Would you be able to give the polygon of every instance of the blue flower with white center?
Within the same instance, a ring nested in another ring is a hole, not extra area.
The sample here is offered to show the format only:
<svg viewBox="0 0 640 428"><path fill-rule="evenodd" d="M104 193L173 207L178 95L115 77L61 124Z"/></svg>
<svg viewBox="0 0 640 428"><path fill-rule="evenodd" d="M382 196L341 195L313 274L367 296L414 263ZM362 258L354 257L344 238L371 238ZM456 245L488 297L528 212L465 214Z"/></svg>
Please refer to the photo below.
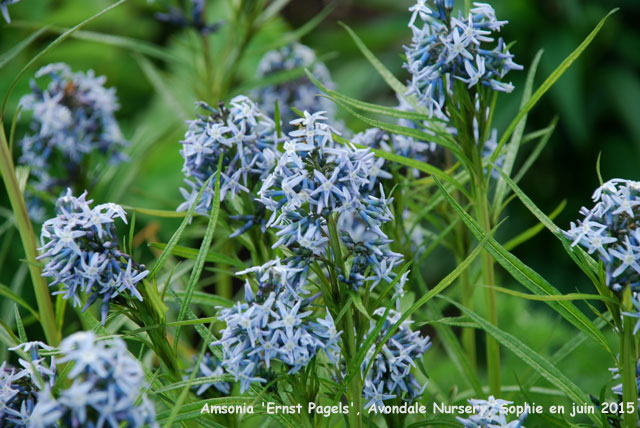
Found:
<svg viewBox="0 0 640 428"><path fill-rule="evenodd" d="M105 322L110 300L122 295L136 298L141 301L142 297L136 286L149 274L143 265L138 265L126 254L120 251L114 221L119 218L126 223L126 212L117 204L109 203L90 207L92 200L86 201L86 192L75 198L68 188L67 193L59 199L56 204L58 215L43 224L41 234L42 247L38 248L41 254L37 259L47 259L42 275L53 279L49 286L61 284L61 289L52 294L62 294L65 299L71 299L76 306L80 304L80 293L89 295L85 309L99 298L102 300L101 310L102 322Z"/></svg>
<svg viewBox="0 0 640 428"><path fill-rule="evenodd" d="M219 361L214 356L209 353L206 353L197 369L196 378L194 379L203 378L220 377L224 376L224 370ZM228 382L221 381L217 382L208 382L194 385L193 388L199 397L212 387L220 393L224 395L229 395L231 388L230 384ZM190 376L184 376L184 380L188 380ZM191 373L193 369L188 371Z"/></svg>
<svg viewBox="0 0 640 428"><path fill-rule="evenodd" d="M429 337L422 337L419 332L412 331L410 327L411 321L404 321L396 332L383 346L380 352L374 356L376 346L390 328L400 320L401 313L393 310L389 310L381 332L367 353L361 367L363 374L373 357L373 363L364 378L363 395L368 402L365 407L383 405L384 400L396 398L412 401L422 394L426 385L420 385L411 372L416 365L416 361L420 360L431 345ZM382 316L386 308L379 308L373 312L377 316ZM371 334L375 326L376 322L372 320L368 334Z"/></svg>
<svg viewBox="0 0 640 428"><path fill-rule="evenodd" d="M188 122L189 126L182 144L181 154L184 159L183 171L188 189L180 189L186 201L178 207L178 211L187 210L193 203L198 193L204 184L216 171L219 160L222 156L221 184L221 200L240 194L250 194L254 186L268 174L276 164L280 156L277 145L279 141L274 122L263 113L251 100L244 96L236 96L229 104L228 108L222 107L215 109L203 103L197 104L206 114ZM205 190L195 210L199 214L208 215L214 199L215 177ZM251 225L260 223L259 214L244 219Z"/></svg>
<svg viewBox="0 0 640 428"><path fill-rule="evenodd" d="M2 14L6 22L9 23L11 22L8 10L8 5L15 4L19 2L21 0L0 0L0 11Z"/></svg>
<svg viewBox="0 0 640 428"><path fill-rule="evenodd" d="M590 210L584 207L579 211L584 217L576 223L572 222L569 230L563 233L572 241L572 246L580 245L586 248L589 254L597 254L599 259L604 263L607 286L616 292L620 292L626 287L630 287L633 293L638 293L640 289L640 228L638 228L638 219L640 219L640 182L621 179L614 179L605 183L594 192L593 197L595 204Z"/></svg>
<svg viewBox="0 0 640 428"><path fill-rule="evenodd" d="M290 122L298 117L291 109L292 106L301 111L308 111L312 113L320 111L326 111L332 119L336 111L334 104L326 98L317 96L320 92L304 73L305 67L325 86L333 89L335 85L326 66L316 58L314 51L308 47L298 43L294 43L276 50L268 51L261 60L258 66L257 77L259 79L286 73L297 69L300 73L300 77L258 89L254 94L262 110L271 117L275 117L275 105L277 100L279 108L280 115L285 131L291 130Z"/></svg>
<svg viewBox="0 0 640 428"><path fill-rule="evenodd" d="M496 428L525 428L523 425L527 417L527 413L523 414L517 419L507 423L506 417L507 413L507 406L514 403L509 401L494 398L492 395L487 400L473 399L468 400L469 404L473 405L474 413L467 418L456 417L456 419L466 428L483 428L487 427Z"/></svg>
<svg viewBox="0 0 640 428"><path fill-rule="evenodd" d="M18 160L19 164L30 168L30 184L39 192L58 193L66 187L83 182L92 182L88 174L98 161L116 164L127 159L122 150L129 144L122 135L115 114L119 108L115 88L105 88L105 76L96 76L92 69L86 72L72 72L67 64L55 63L41 68L35 75L36 79L48 79L48 83L44 89L38 86L35 79L31 81L31 94L23 96L20 102L23 111L32 111L30 131L20 142L22 153ZM37 203L31 211L37 213ZM29 200L35 197L27 195Z"/></svg>
<svg viewBox="0 0 640 428"><path fill-rule="evenodd" d="M308 364L320 350L325 350L330 359L334 358L340 333L336 331L333 320L328 313L325 319L313 319L308 300L288 298L272 293L261 303L255 301L250 289L246 286L246 303L237 302L232 308L225 308L220 311L219 320L226 323L226 327L221 331L222 337L212 345L222 346L223 356L222 367L241 383L241 392L246 391L253 382L266 382L265 378L273 368L274 362L282 363L288 370L289 375L295 373Z"/></svg>
<svg viewBox="0 0 640 428"><path fill-rule="evenodd" d="M507 21L497 21L493 8L485 3L475 3L468 16L463 16L461 11L457 17L452 16L453 1L435 1L435 10L427 6L425 1L419 0L410 10L412 14L409 25L413 35L411 45L405 48L407 62L405 66L412 76L409 86L408 94L415 94L419 102L430 110L432 115L440 116L443 110L446 98L450 94L454 80L460 80L470 88L482 85L501 92L511 92L514 85L501 81L510 70L522 70L522 66L514 63L513 58L501 37L493 47L495 40L492 33L498 31Z"/></svg>

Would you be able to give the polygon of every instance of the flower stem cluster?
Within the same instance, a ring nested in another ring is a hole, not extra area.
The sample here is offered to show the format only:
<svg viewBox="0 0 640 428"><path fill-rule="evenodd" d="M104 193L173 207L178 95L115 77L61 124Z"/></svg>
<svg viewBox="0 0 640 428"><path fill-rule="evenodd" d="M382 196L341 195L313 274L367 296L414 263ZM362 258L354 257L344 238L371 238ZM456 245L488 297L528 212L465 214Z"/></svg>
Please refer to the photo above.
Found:
<svg viewBox="0 0 640 428"><path fill-rule="evenodd" d="M580 245L587 249L588 254L595 254L604 264L607 286L615 292L621 292L628 286L633 293L639 293L640 286L640 182L621 179L614 179L605 183L595 191L592 197L595 204L590 210L583 206L579 212L585 217L573 224L565 234L572 242L572 246Z"/></svg>
<svg viewBox="0 0 640 428"><path fill-rule="evenodd" d="M59 192L66 187L76 185L84 187L88 186L89 162L91 157L96 155L114 165L127 159L122 151L126 144L114 115L119 108L114 88L105 88L106 77L96 76L92 69L87 72L72 72L67 64L55 63L43 67L35 74L36 78L49 78L49 84L42 90L33 79L31 82L32 93L22 97L20 104L22 109L33 113L30 125L31 131L21 141L22 154L18 163L31 168L31 183L38 192L53 193ZM42 221L44 214L36 201L30 201L31 213L36 221Z"/></svg>
<svg viewBox="0 0 640 428"><path fill-rule="evenodd" d="M233 198L238 193L250 194L255 183L264 178L274 166L280 154L277 147L278 139L274 122L261 111L256 104L244 96L236 96L229 104L229 109L221 105L217 110L204 103L198 104L206 114L197 116L195 120L189 121L189 127L182 142L181 154L184 160L183 171L189 189L180 189L186 201L178 207L178 211L187 210L193 203L198 193L204 184L216 171L219 159L222 158L221 185L221 201L229 195ZM215 177L204 192L194 211L206 216L211 209L214 196Z"/></svg>
<svg viewBox="0 0 640 428"><path fill-rule="evenodd" d="M62 355L58 362L72 364L63 382L57 378L61 373L56 372L55 357L51 356L51 362L48 367L43 363L44 359L39 356L39 349L50 351L54 349L38 342L25 343L12 349L20 349L31 354L31 361L19 360L24 369L18 370L7 367L5 362L0 368L0 417L8 427L25 427L38 428L63 426L68 427L95 427L127 425L133 427L151 426L156 427L154 407L144 393L145 379L141 364L129 354L123 339L116 338L100 341L93 332L78 332L66 338L61 342L59 350ZM54 380L70 387L53 389Z"/></svg>
<svg viewBox="0 0 640 428"><path fill-rule="evenodd" d="M318 90L304 73L303 69L308 68L318 80L331 89L335 86L332 80L328 69L322 62L318 60L313 50L305 45L295 43L266 53L258 65L257 78L262 79L290 73L295 70L299 71L300 77L289 79L273 85L266 86L255 91L253 95L258 102L262 110L272 118L275 114L275 105L277 100L284 129L288 131L292 129L288 124L298 116L290 109L294 107L301 111L308 111L312 113L320 111L326 111L332 119L335 113L334 103L325 98L317 96Z"/></svg>
<svg viewBox="0 0 640 428"><path fill-rule="evenodd" d="M339 334L336 330L331 315L327 312L326 318L313 318L309 299L284 298L272 292L262 303L256 300L248 284L245 288L245 302L237 302L233 307L223 309L219 315L219 319L226 323L226 328L222 330L222 337L212 345L222 345L223 357L222 366L240 382L241 392L245 392L253 382L266 382L265 376L276 361L288 368L289 375L295 373L308 364L320 350L324 350L330 357L336 347Z"/></svg>
<svg viewBox="0 0 640 428"><path fill-rule="evenodd" d="M501 81L510 70L522 70L521 66L514 63L513 58L501 37L492 48L495 41L493 33L498 31L508 21L498 21L493 8L487 3L475 3L466 17L460 12L457 17L452 16L453 1L435 1L435 10L427 6L425 0L419 0L409 11L413 11L409 26L413 34L411 46L405 48L407 62L405 66L412 76L408 93L416 95L420 103L427 107L433 113L439 114L443 109L447 96L451 93L453 82L459 80L467 84L468 88L482 85L501 92L511 92L514 85Z"/></svg>
<svg viewBox="0 0 640 428"><path fill-rule="evenodd" d="M71 299L76 306L81 303L81 293L89 295L84 310L98 299L102 298L101 315L104 324L110 300L124 294L142 300L142 296L137 289L137 284L150 273L144 269L144 265L138 265L126 254L120 251L114 221L119 218L126 223L125 211L119 205L111 203L101 204L91 208L92 200L86 201L86 191L79 197L74 197L68 188L67 193L56 201L57 216L46 221L43 225L41 235L42 246L39 250L41 254L37 259L48 259L41 275L53 278L50 287L61 283L61 289L53 294L62 294L65 299Z"/></svg>
<svg viewBox="0 0 640 428"><path fill-rule="evenodd" d="M383 400L398 398L411 401L421 395L426 385L420 385L410 371L422 357L431 345L429 337L422 337L419 332L412 331L410 327L411 321L403 321L396 333L383 345L381 351L375 355L375 348L385 335L388 330L400 320L401 313L390 309L376 340L369 349L361 366L363 374L373 359L371 367L364 377L364 384L363 393L367 403L364 407L379 406L384 406ZM374 311L374 315L381 316L385 314L385 308L381 307ZM376 322L372 320L367 336L371 335L374 330Z"/></svg>

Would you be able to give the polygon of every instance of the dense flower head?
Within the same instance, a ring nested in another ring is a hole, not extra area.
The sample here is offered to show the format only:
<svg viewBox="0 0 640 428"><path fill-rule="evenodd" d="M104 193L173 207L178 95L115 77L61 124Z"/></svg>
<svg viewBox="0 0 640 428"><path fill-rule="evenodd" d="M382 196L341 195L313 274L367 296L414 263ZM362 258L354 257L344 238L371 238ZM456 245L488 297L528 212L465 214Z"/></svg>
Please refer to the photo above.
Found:
<svg viewBox="0 0 640 428"><path fill-rule="evenodd" d="M21 0L0 0L0 12L2 13L3 17L7 23L11 22L8 10L8 5L15 4L19 2Z"/></svg>
<svg viewBox="0 0 640 428"><path fill-rule="evenodd" d="M179 0L178 6L167 4L167 11L155 14L157 20L182 28L192 28L204 35L208 35L214 32L220 27L222 22L207 23L205 13L205 0ZM161 3L168 3L167 0Z"/></svg>
<svg viewBox="0 0 640 428"><path fill-rule="evenodd" d="M258 65L257 77L261 79L298 69L302 75L298 78L264 87L254 92L262 110L271 117L275 117L275 105L277 100L282 122L288 131L290 122L298 116L290 108L294 107L301 111L308 111L312 113L320 111L328 112L329 116L333 117L335 109L333 103L326 98L316 96L320 92L304 73L304 68L308 69L322 84L330 88L334 87L329 71L325 65L317 59L313 50L305 45L295 43L266 53Z"/></svg>
<svg viewBox="0 0 640 428"><path fill-rule="evenodd" d="M295 373L308 364L321 349L330 357L336 352L339 333L336 329L331 315L327 312L326 318L312 317L313 312L308 300L287 298L272 293L261 303L256 301L249 287L245 287L246 293L246 302L237 302L233 307L222 309L218 318L227 324L221 332L221 338L212 344L222 346L223 354L222 366L241 383L241 392L246 391L253 382L266 382L264 375L276 361L284 364L288 369L289 374Z"/></svg>
<svg viewBox="0 0 640 428"><path fill-rule="evenodd" d="M189 126L182 144L181 154L184 159L183 172L189 189L180 189L186 201L178 207L179 211L186 210L193 204L199 191L208 179L216 173L218 162L222 156L221 187L221 201L228 195L234 196L239 193L249 193L254 182L265 177L276 163L280 155L277 148L278 140L274 122L268 117L246 96L237 96L230 101L228 109L222 105L217 110L204 103L197 103L205 113L188 122ZM195 211L206 216L211 208L214 197L215 177L204 191Z"/></svg>
<svg viewBox="0 0 640 428"><path fill-rule="evenodd" d="M126 144L114 115L119 108L114 88L105 88L106 77L97 75L91 70L84 72L73 72L67 64L55 63L41 68L35 75L36 79L47 78L49 83L43 88L39 87L35 79L30 82L32 93L22 97L20 104L23 111L32 111L31 130L21 141L22 154L19 159L20 164L31 168L32 184L36 190L43 192L56 192L85 178L87 159L92 155L97 154L111 163L117 163L127 159L122 151Z"/></svg>
<svg viewBox="0 0 640 428"><path fill-rule="evenodd" d="M192 373L193 370L197 370L196 379L201 378L222 377L224 374L224 370L216 357L207 352L204 356L199 366L188 371L188 373ZM226 395L230 394L231 387L228 382L221 381L217 382L208 382L194 385L193 388L198 396L202 395L212 387L220 393ZM184 380L189 379L189 375L184 376Z"/></svg>
<svg viewBox="0 0 640 428"><path fill-rule="evenodd" d="M273 246L290 245L297 241L299 245L313 252L320 252L327 240L322 231L326 226L325 218L333 212L341 216L352 214L362 204L361 199L369 185L369 171L374 163L374 155L368 150L334 144L332 133L337 132L327 124L324 112L309 113L305 112L305 116L291 122L299 129L289 132L289 139L285 142L283 153L272 173L267 176L258 194L260 202L273 213L267 225L280 229L277 235L281 239Z"/></svg>
<svg viewBox="0 0 640 428"><path fill-rule="evenodd" d="M123 340L116 338L100 341L93 332L78 332L64 339L59 348L61 356L57 361L73 365L66 375L69 386L53 392L53 381L63 373L56 373L55 356L50 357L51 363L46 367L39 355L40 348L51 352L52 348L38 342L28 342L11 349L20 349L31 354L31 362L20 359L23 370L9 369L4 362L0 369L0 418L11 427L89 427L118 426L124 423L131 427L156 426L154 407L143 392L146 385L142 366L134 357L130 356Z"/></svg>
<svg viewBox="0 0 640 428"><path fill-rule="evenodd" d="M498 31L508 21L498 21L493 8L487 3L474 3L467 17L460 12L457 17L452 16L453 1L436 1L434 10L427 6L424 0L419 1L409 9L412 13L409 25L413 35L411 45L405 48L407 62L405 66L411 74L409 94L415 94L421 104L429 108L432 113L440 113L454 81L459 79L470 88L480 84L501 92L511 92L514 85L501 81L510 70L522 70L521 66L513 62L513 57L502 38L495 41L493 33Z"/></svg>
<svg viewBox="0 0 640 428"><path fill-rule="evenodd" d="M28 421L35 420L43 409L42 405L38 405L39 399L48 395L56 380L56 367L55 356L48 360L40 355L41 350L50 351L54 349L40 342L28 342L9 349L15 351L19 350L29 354L28 359L19 358L20 369L11 367L4 361L0 367L0 421L4 421L7 426L27 426Z"/></svg>
<svg viewBox="0 0 640 428"><path fill-rule="evenodd" d="M369 350L361 366L363 372L374 358L370 369L366 374L364 380L363 394L367 402L365 407L382 406L385 400L397 398L411 401L421 395L425 386L420 385L411 372L412 368L416 368L416 362L421 360L424 354L431 345L429 338L421 336L419 332L412 331L410 327L411 321L404 320L396 332L382 347L379 353L374 356L376 346L390 328L400 320L401 313L390 309L381 331ZM386 308L379 308L373 312L375 316L383 316ZM368 335L372 334L376 324L372 319Z"/></svg>
<svg viewBox="0 0 640 428"><path fill-rule="evenodd" d="M506 418L507 412L506 407L514 402L494 398L494 396L490 396L488 400L474 399L467 400L474 407L474 413L467 418L457 417L457 420L466 428L525 428L523 424L527 417L527 413L522 414L518 419L508 422Z"/></svg>
<svg viewBox="0 0 640 428"><path fill-rule="evenodd" d="M621 179L612 179L604 184L595 191L592 197L595 204L590 210L583 206L579 212L585 217L573 224L565 234L572 242L572 246L580 245L586 248L589 254L596 254L603 263L605 268L607 285L615 292L619 292L629 286L633 292L640 292L640 229L637 224L640 217L640 182Z"/></svg>
<svg viewBox="0 0 640 428"><path fill-rule="evenodd" d="M56 202L57 216L46 221L42 226L41 237L42 246L39 250L41 254L37 259L48 259L41 275L53 278L50 287L61 283L61 289L53 294L62 294L65 299L71 299L74 305L80 305L80 292L89 296L85 309L98 299L102 298L102 321L105 321L110 300L124 293L142 301L142 297L137 288L137 284L148 274L143 265L138 265L126 254L120 251L114 221L119 218L126 223L125 212L121 206L111 203L101 204L91 208L92 200L86 200L87 191L78 197L73 196L71 190L67 188L67 193Z"/></svg>

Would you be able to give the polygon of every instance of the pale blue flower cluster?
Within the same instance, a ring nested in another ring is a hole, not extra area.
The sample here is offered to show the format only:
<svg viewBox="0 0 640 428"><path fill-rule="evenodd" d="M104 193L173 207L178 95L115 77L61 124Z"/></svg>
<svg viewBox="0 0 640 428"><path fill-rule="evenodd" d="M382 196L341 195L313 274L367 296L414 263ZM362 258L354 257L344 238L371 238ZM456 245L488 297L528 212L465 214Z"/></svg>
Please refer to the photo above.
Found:
<svg viewBox="0 0 640 428"><path fill-rule="evenodd" d="M18 370L7 368L5 362L0 368L0 420L5 421L8 427L52 428L60 426L93 428L106 426L117 427L125 423L130 427L156 426L154 407L142 390L146 387L144 374L141 364L129 354L123 339L117 338L100 341L93 332L78 332L64 339L58 349L63 356L57 360L61 363L72 364L66 376L71 386L52 393L56 372L55 357L51 356L51 364L47 368L38 352L40 348L50 351L54 349L38 342L30 342L14 347L31 353L31 362L20 359L20 364L25 368Z"/></svg>
<svg viewBox="0 0 640 428"><path fill-rule="evenodd" d="M127 145L114 114L119 108L115 88L105 88L105 76L96 76L92 69L87 72L72 72L68 65L61 63L54 63L41 68L35 73L35 78L47 78L49 82L44 89L40 88L34 79L30 82L32 93L22 97L20 104L22 111L32 111L30 127L31 131L20 142L22 153L18 161L19 164L30 168L30 183L38 192L57 193L66 187L88 180L87 164L90 158L105 160L114 165L127 159L122 150ZM38 210L38 200L29 194L31 213L36 221L44 221L42 210Z"/></svg>
<svg viewBox="0 0 640 428"><path fill-rule="evenodd" d="M204 103L199 103L205 114L199 116L194 120L189 121L189 127L185 135L180 153L184 159L183 172L189 189L180 189L186 201L178 207L178 211L183 211L192 206L198 193L207 180L216 173L219 160L222 156L221 187L221 201L229 195L232 197L239 193L251 193L253 186L267 175L276 163L280 155L277 147L278 139L274 122L261 111L251 100L244 96L237 96L230 101L228 109L222 106L218 109L213 108ZM211 209L214 197L215 176L204 192L194 211L206 216Z"/></svg>
<svg viewBox="0 0 640 428"><path fill-rule="evenodd" d="M419 332L412 331L410 327L411 321L404 320L397 331L383 346L380 352L375 355L370 369L364 378L363 394L367 402L365 408L373 406L382 406L384 400L399 398L410 402L422 394L426 385L420 385L416 379L411 373L411 369L416 367L416 361L420 361L423 355L431 345L430 338L421 336ZM361 366L362 372L366 369L371 362L377 343L385 335L388 330L400 320L401 313L390 309L383 325L382 330L378 333L379 337L370 348ZM378 308L373 315L382 316L385 312L385 308ZM367 337L371 334L375 327L376 322L372 320Z"/></svg>
<svg viewBox="0 0 640 428"><path fill-rule="evenodd" d="M621 179L614 179L605 183L595 191L592 197L595 204L590 210L583 206L579 212L585 217L570 225L570 229L564 233L572 242L572 246L580 245L587 249L588 254L597 254L598 258L604 263L607 286L616 292L620 292L626 287L630 287L633 293L640 293L640 229L637 224L640 217L640 182Z"/></svg>
<svg viewBox="0 0 640 428"><path fill-rule="evenodd" d="M56 362L53 356L47 364L45 357L40 357L40 350L50 351L54 349L41 342L28 342L9 349L14 351L19 350L29 354L29 359L19 358L20 369L9 367L5 361L0 366L0 426L14 427L35 426L46 426L55 423L61 414L57 413L53 419L48 416L50 409L45 403L50 394L50 390L54 385L56 378ZM43 404L39 402L43 399Z"/></svg>
<svg viewBox="0 0 640 428"><path fill-rule="evenodd" d="M177 6L172 5L165 1L163 3L167 4L167 11L155 14L157 20L182 28L192 28L204 35L208 35L218 30L222 23L222 21L211 23L206 22L205 9L205 0L179 0Z"/></svg>
<svg viewBox="0 0 640 428"><path fill-rule="evenodd" d="M452 16L453 1L435 1L435 10L427 6L425 0L418 0L416 4L409 9L412 13L409 25L413 35L411 45L405 48L407 62L405 66L411 74L408 94L415 94L419 102L437 114L441 112L455 80L460 80L470 88L480 84L501 92L511 92L514 85L501 81L510 70L522 70L521 66L513 62L513 57L502 38L492 47L495 40L493 36L508 21L498 21L493 8L488 3L474 3L467 17L460 12L457 17Z"/></svg>
<svg viewBox="0 0 640 428"><path fill-rule="evenodd" d="M15 4L19 2L21 0L0 0L0 12L2 13L3 17L7 23L11 22L8 10L8 5Z"/></svg>
<svg viewBox="0 0 640 428"><path fill-rule="evenodd" d="M203 358L200 364L197 368L196 379L201 378L222 377L224 374L224 370L217 359L209 353L206 353ZM193 388L198 396L203 394L212 387L219 392L225 395L229 394L232 386L227 382L220 381L218 382L209 382L200 384L196 384ZM188 375L184 376L184 380L190 379ZM192 373L195 368L188 371L188 373Z"/></svg>
<svg viewBox="0 0 640 428"><path fill-rule="evenodd" d="M253 95L258 102L262 110L271 117L275 117L275 105L277 100L279 108L280 115L285 131L291 130L290 122L298 116L290 109L294 107L301 111L308 111L312 113L325 110L332 119L335 112L334 104L326 98L318 96L319 91L303 72L304 68L308 69L322 84L331 89L335 86L331 78L329 71L325 65L317 59L313 49L298 43L294 43L278 49L267 52L261 60L258 66L257 77L261 79L283 75L296 69L300 72L301 76L295 79L290 79L258 89Z"/></svg>
<svg viewBox="0 0 640 428"><path fill-rule="evenodd" d="M525 428L523 425L527 417L527 413L523 413L518 419L508 422L506 418L506 406L514 403L500 399L496 399L491 395L488 400L472 399L467 401L474 407L474 413L468 418L457 417L457 420L466 428Z"/></svg>
<svg viewBox="0 0 640 428"><path fill-rule="evenodd" d="M233 307L222 309L218 318L227 324L221 332L221 338L212 344L222 346L224 358L221 365L240 382L241 392L245 392L253 382L266 382L265 376L272 367L274 362L280 362L287 368L289 374L295 373L308 364L323 349L330 358L336 350L338 338L340 334L336 329L332 318L328 311L326 318L313 318L309 300L288 298L272 293L262 302L256 300L248 284L245 288L245 302L237 302Z"/></svg>
<svg viewBox="0 0 640 428"><path fill-rule="evenodd" d="M291 131L284 145L284 152L273 171L264 181L257 198L272 213L267 225L277 230L274 248L284 246L294 253L287 264L291 268L305 270L325 252L328 244L330 216L335 219L340 240L354 256L349 272L339 272L340 280L357 288L368 282L373 289L382 279L390 283L396 275L393 270L402 260L402 255L392 252L387 245L391 243L380 227L393 219L388 206L392 200L387 200L381 188L379 197L370 191L371 172L376 162L375 155L368 149L357 149L352 146L335 144L332 134L337 132L327 124L322 111L312 114L305 112L305 117L291 121L298 129ZM402 290L404 282L399 280L397 290Z"/></svg>
<svg viewBox="0 0 640 428"><path fill-rule="evenodd" d="M41 237L42 246L39 250L41 254L37 259L48 259L41 275L53 278L50 287L61 283L61 289L53 294L62 294L65 299L72 299L74 306L81 303L80 293L84 293L89 296L84 310L98 299L102 299L101 315L104 324L110 300L124 294L143 300L137 288L137 284L150 273L144 269L144 265L138 265L126 254L120 251L114 221L119 218L126 223L126 214L121 206L111 203L101 204L91 208L92 200L86 201L86 192L76 198L68 188L66 194L58 199L56 204L57 216L46 221L42 226Z"/></svg>

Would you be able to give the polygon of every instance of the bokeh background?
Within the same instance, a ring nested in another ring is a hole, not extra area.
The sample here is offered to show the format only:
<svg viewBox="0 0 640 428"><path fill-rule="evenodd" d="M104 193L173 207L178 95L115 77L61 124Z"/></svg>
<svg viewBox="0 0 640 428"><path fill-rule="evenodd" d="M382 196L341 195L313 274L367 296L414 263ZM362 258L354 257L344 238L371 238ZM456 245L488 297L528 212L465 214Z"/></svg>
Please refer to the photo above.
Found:
<svg viewBox="0 0 640 428"><path fill-rule="evenodd" d="M568 203L555 222L566 229L582 205L589 205L592 192L598 185L596 162L601 154L601 171L605 180L617 177L640 180L640 0L492 0L499 19L511 21L501 32L506 41L517 41L511 51L526 70L539 49L545 50L536 80L538 85L584 38L611 8L620 8L583 55L529 114L527 132L546 127L556 115L559 119L558 127L536 164L525 177L521 185L535 203L548 214L565 199ZM195 35L155 20L152 14L159 9L143 0L131 0L85 28L95 33L119 35L165 47L167 51L183 60L183 66L170 65L158 58L143 59L131 50L101 41L70 39L42 59L38 65L61 61L69 63L76 70L92 69L108 77L108 85L116 87L121 105L119 119L125 135L141 152L134 164L115 172L114 185L98 190L96 200L107 199L121 204L175 210L182 178L179 143L199 89L192 84L202 66L201 61L184 53L193 48ZM347 22L383 63L403 81L408 76L402 66L402 46L410 41L407 9L414 3L409 0L339 0L324 22L301 39L325 60L338 89L351 97L387 105L396 105L395 97L337 22ZM0 70L0 95L2 99L20 68L59 33L113 3L105 0L25 0L10 7L13 24L0 23L0 56L44 23L52 25L49 33ZM544 231L513 252L562 291L595 292L552 235ZM508 329L517 333L535 326L536 332L525 339L535 349L555 350L573 332L542 304L534 304L511 298L502 300L501 319L512 321ZM237 88L249 87L261 55L282 33L300 27L323 11L330 2L319 0L292 0L282 13L282 18L271 23L250 45L237 73ZM16 231L7 230L0 237L0 282L9 285L31 302L33 300ZM495 124L502 131L518 110L525 73L512 72L509 76L519 90L499 98ZM516 200L507 211L508 220L498 234L504 240L535 224L535 218ZM176 220L141 219L150 240L166 242L178 224ZM596 356L563 366L573 380L611 363ZM4 123L7 128L21 96L28 92L29 79L37 65L23 77L11 97ZM427 278L433 282L449 270L451 264L435 255ZM579 383L598 395L605 373L591 383L588 376ZM11 324L11 302L0 299L0 319ZM365 124L341 112L342 118L353 131L365 129ZM4 189L0 190L1 223L7 216L8 202ZM504 364L515 372L506 375L514 380L519 362L507 356ZM17 138L24 134L28 117L18 119ZM447 387L446 366L438 381ZM426 359L435 361L439 354L431 353ZM580 352L589 355L590 349L587 344ZM525 146L522 150L525 154L533 148ZM506 277L504 286L514 285Z"/></svg>

